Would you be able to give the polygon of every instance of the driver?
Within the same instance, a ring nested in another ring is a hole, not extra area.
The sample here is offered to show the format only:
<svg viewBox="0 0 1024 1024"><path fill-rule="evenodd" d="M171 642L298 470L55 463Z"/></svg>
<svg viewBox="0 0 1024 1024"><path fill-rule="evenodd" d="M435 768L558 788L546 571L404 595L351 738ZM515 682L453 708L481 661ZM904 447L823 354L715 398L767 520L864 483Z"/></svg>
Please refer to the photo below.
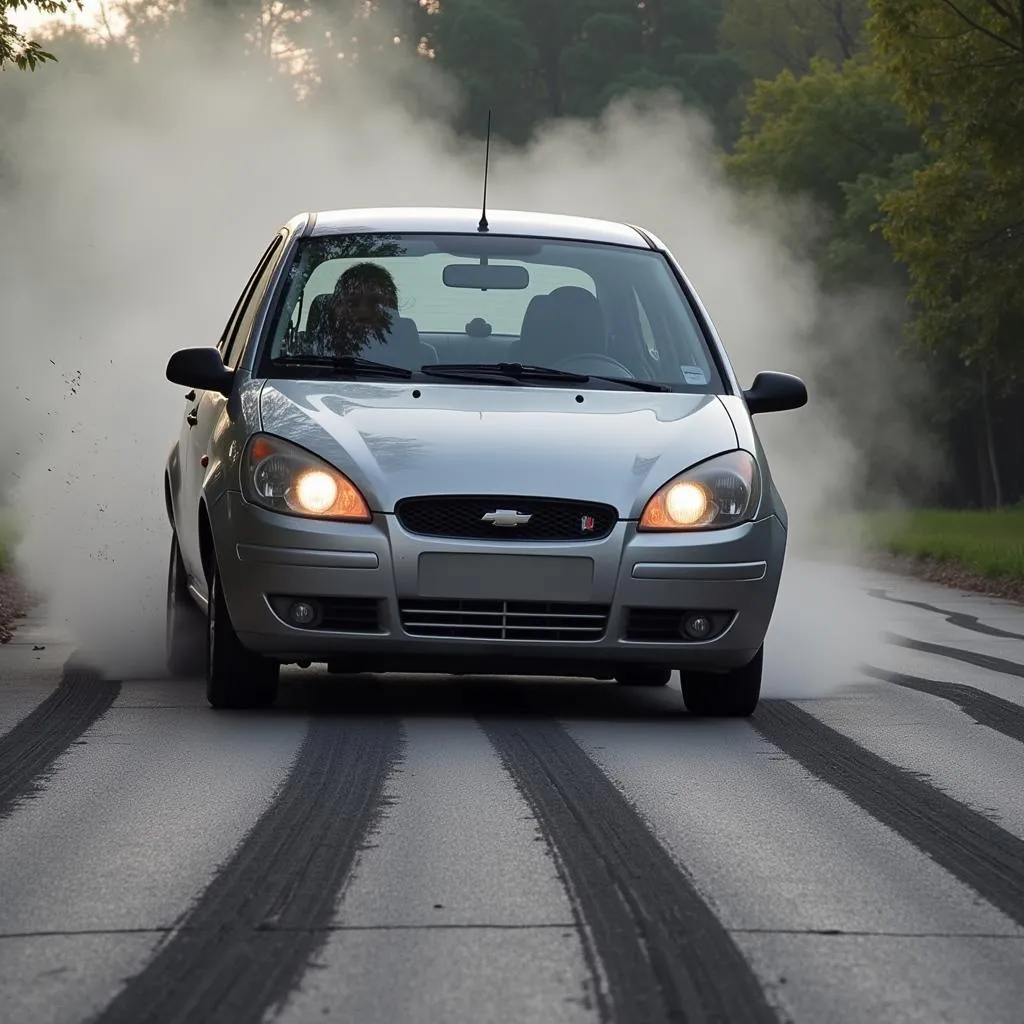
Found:
<svg viewBox="0 0 1024 1024"><path fill-rule="evenodd" d="M375 342L385 342L393 324L398 304L397 289L391 274L378 264L366 262L351 266L341 274L335 286L327 314L329 329L328 349L330 355L357 355L365 347Z"/></svg>

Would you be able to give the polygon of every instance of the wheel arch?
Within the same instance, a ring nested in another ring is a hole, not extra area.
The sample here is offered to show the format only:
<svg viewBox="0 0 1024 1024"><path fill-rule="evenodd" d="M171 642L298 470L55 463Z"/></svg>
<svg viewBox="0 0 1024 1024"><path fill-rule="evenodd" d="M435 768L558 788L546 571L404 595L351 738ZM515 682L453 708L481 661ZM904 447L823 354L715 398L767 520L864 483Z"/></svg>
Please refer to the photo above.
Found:
<svg viewBox="0 0 1024 1024"><path fill-rule="evenodd" d="M205 582L209 588L216 562L214 539L211 522L206 502L202 500L199 505L198 518L198 535L200 551L200 558Z"/></svg>
<svg viewBox="0 0 1024 1024"><path fill-rule="evenodd" d="M175 526L175 519L170 475L169 471L165 471L164 478L164 489L165 507L168 521L173 531Z"/></svg>

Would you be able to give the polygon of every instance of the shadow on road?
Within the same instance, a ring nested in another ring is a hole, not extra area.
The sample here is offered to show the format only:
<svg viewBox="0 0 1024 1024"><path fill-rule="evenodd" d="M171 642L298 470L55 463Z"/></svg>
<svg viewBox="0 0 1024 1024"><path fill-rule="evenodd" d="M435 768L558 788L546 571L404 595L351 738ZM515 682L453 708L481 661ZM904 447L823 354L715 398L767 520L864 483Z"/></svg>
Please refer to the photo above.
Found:
<svg viewBox="0 0 1024 1024"><path fill-rule="evenodd" d="M674 687L655 688L625 687L609 682L570 679L385 675L379 676L342 676L313 671L288 671L282 671L280 696L271 714L295 713L324 715L335 714L380 715L408 717L467 716L539 717L543 718L662 720L687 717L680 692Z"/></svg>

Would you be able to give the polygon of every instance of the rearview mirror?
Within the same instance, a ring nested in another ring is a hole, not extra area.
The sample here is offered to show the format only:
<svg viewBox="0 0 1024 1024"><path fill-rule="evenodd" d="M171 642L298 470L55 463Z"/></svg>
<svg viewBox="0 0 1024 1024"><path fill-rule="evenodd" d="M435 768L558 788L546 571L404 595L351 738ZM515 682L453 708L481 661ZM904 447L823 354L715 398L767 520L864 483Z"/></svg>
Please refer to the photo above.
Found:
<svg viewBox="0 0 1024 1024"><path fill-rule="evenodd" d="M530 280L528 271L522 266L495 264L451 264L444 267L443 274L443 282L446 286L456 288L468 288L486 290L521 290L527 288Z"/></svg>
<svg viewBox="0 0 1024 1024"><path fill-rule="evenodd" d="M199 347L179 350L170 357L166 370L166 377L170 382L198 390L218 392L226 396L230 395L234 377L234 371L225 365L218 349L210 347Z"/></svg>
<svg viewBox="0 0 1024 1024"><path fill-rule="evenodd" d="M751 387L742 394L751 415L767 412L787 411L799 408L807 404L808 398L807 390L803 381L794 375L772 371L765 371L757 374Z"/></svg>

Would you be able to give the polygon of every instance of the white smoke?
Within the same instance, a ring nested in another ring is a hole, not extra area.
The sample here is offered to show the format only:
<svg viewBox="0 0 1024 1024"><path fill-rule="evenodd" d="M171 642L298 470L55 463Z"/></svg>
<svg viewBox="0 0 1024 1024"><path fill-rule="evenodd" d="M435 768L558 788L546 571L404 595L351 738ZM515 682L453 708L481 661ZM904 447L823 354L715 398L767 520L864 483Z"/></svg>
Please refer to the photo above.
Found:
<svg viewBox="0 0 1024 1024"><path fill-rule="evenodd" d="M163 506L162 470L183 414L182 392L163 378L168 355L178 347L214 343L255 261L279 225L300 210L379 205L478 205L483 147L455 138L442 114L428 119L403 102L392 69L355 71L329 104L297 104L292 91L231 60L200 61L188 38L176 38L139 67L123 59L92 59L46 79L40 73L9 148L16 187L1 202L0 303L4 311L3 353L11 370L2 382L4 428L13 446L7 466L26 533L18 558L33 584L48 591L54 611L111 673L162 672L164 582L169 534ZM796 256L787 241L807 210L742 200L723 180L710 129L701 118L668 102L619 102L597 123L562 123L548 127L527 149L492 153L490 205L629 220L650 227L674 249L710 310L745 384L762 368L806 374L813 398L807 409L758 420L791 515L793 547L799 549L802 530L847 497L859 477L858 454L814 391L821 344L852 345L877 326L877 313L869 304L849 311L831 339L814 335L828 319L811 267ZM784 588L767 669L766 692L825 689L844 673L831 642L793 657L780 653L806 635L800 609L812 604L851 638L860 634L845 600L850 578L839 568L808 587ZM448 96L449 87L424 68L418 72L432 97Z"/></svg>

